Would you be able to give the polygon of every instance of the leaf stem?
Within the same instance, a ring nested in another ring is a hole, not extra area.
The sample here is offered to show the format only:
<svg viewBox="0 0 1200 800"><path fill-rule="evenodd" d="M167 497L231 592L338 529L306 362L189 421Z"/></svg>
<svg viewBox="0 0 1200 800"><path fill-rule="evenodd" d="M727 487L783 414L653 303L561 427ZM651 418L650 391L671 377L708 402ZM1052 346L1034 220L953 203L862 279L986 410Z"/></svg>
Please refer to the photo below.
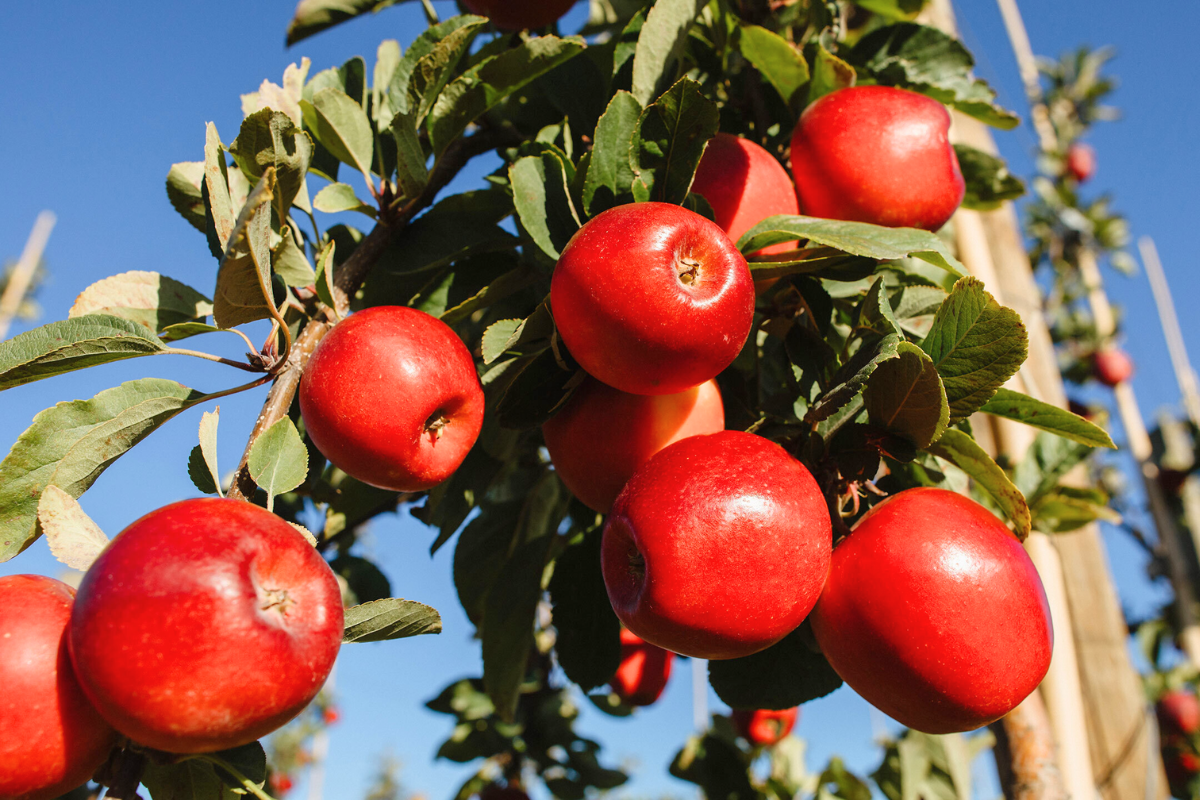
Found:
<svg viewBox="0 0 1200 800"><path fill-rule="evenodd" d="M195 357L235 367L246 371L255 372L262 372L262 369L251 364L228 359L204 352L178 348L172 348L168 347L164 352L166 354L183 355Z"/></svg>

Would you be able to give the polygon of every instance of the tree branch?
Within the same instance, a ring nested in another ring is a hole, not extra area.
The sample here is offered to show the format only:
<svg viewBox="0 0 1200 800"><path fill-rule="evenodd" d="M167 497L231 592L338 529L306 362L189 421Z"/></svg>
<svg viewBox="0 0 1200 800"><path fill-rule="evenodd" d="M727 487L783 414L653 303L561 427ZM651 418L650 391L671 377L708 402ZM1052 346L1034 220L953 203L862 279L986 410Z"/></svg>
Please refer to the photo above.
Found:
<svg viewBox="0 0 1200 800"><path fill-rule="evenodd" d="M380 221L334 274L334 298L340 309L348 308L349 302L396 235L403 231L416 215L432 204L436 197L472 158L497 148L520 141L520 134L510 128L486 128L471 136L459 139L449 147L432 169L426 189L391 215L384 208ZM248 471L249 454L257 438L269 427L287 415L299 386L301 376L315 348L337 320L332 311L326 309L321 316L309 320L300 331L284 366L278 373L246 445L228 497L245 500L253 496L256 486Z"/></svg>

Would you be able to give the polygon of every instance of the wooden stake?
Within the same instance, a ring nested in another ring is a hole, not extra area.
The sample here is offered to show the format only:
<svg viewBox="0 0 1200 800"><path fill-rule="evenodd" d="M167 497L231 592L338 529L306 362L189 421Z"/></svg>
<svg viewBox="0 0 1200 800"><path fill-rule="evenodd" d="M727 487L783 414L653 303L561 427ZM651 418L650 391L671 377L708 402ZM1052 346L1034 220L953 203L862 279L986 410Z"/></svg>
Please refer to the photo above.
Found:
<svg viewBox="0 0 1200 800"><path fill-rule="evenodd" d="M48 211L42 211L38 216L16 267L10 277L4 292L0 297L0 341L5 338L13 320L17 314L28 290L56 221L55 215Z"/></svg>
<svg viewBox="0 0 1200 800"><path fill-rule="evenodd" d="M1154 241L1147 235L1138 240L1138 245L1155 300L1169 352L1186 411L1193 424L1200 428L1200 387L1195 370L1191 366L1172 296Z"/></svg>

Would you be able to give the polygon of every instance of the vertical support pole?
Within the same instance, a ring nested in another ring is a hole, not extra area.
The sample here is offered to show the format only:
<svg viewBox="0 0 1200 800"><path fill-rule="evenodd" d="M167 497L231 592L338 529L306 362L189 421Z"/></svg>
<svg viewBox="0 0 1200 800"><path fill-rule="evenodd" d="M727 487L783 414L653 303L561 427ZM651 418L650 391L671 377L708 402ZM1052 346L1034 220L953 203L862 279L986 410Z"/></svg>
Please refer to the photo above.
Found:
<svg viewBox="0 0 1200 800"><path fill-rule="evenodd" d="M0 340L4 339L12 322L19 310L40 261L51 232L56 222L56 217L52 212L44 211L39 214L16 267L10 277L4 292L0 297Z"/></svg>

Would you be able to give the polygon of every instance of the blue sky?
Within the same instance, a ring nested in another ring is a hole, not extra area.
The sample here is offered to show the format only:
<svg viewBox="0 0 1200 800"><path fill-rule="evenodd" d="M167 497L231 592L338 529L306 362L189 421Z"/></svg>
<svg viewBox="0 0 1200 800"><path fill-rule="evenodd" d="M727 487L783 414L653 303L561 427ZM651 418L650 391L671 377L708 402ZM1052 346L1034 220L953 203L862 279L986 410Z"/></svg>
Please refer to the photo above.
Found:
<svg viewBox="0 0 1200 800"><path fill-rule="evenodd" d="M214 121L228 143L241 123L239 95L254 90L263 79L279 80L285 66L307 55L317 71L361 53L371 64L380 39L395 38L406 45L424 25L418 3L406 4L345 25L285 51L282 36L295 4L291 0L88 3L56 2L10 4L0 31L0 59L6 78L0 86L0 150L7 158L0 180L0 260L17 257L38 211L51 208L59 218L46 255L52 278L39 295L47 321L63 318L76 295L94 281L129 269L155 270L211 292L216 267L201 236L177 215L165 198L164 179L171 162L202 159L205 121ZM1121 121L1100 126L1090 138L1099 153L1099 170L1086 192L1112 192L1136 234L1155 237L1177 300L1188 345L1200 356L1200 320L1189 305L1200 293L1192 258L1200 161L1194 143L1200 122L1196 91L1180 77L1192 75L1192 33L1200 23L1200 3L1170 3L1169 19L1155 20L1113 0L1026 0L1023 6L1035 52L1055 56L1082 43L1116 45L1119 57L1110 66L1122 83L1113 101L1125 112ZM442 636L345 648L337 676L344 721L333 730L327 798L360 797L378 755L387 752L403 760L405 783L432 798L446 797L467 774L461 766L431 760L437 744L449 731L448 721L420 706L451 679L480 673L479 655L449 579L451 546L429 559L430 533L404 515L378 521L365 545L391 577L395 594L435 605L446 619ZM185 471L200 415L197 409L174 420L105 474L81 502L110 536L153 507L196 494ZM584 706L580 730L605 744L605 761L624 763L635 771L629 795L691 795L691 787L666 777L665 764L692 728L689 668L683 664L659 704L629 720L613 720ZM100 368L11 390L0 397L0 440L7 449L38 411L58 401L87 397L122 381L154 374L209 392L242 383L242 373L199 360L158 358ZM1109 275L1110 291L1132 321L1125 345L1139 366L1135 384L1145 414L1177 404L1178 396L1146 279ZM880 757L870 740L886 723L847 689L805 707L798 732L809 740L810 766L817 769L831 753L842 753L859 772L872 770ZM1025 114L1023 94L997 9L991 0L971 0L957 4L964 39L979 58L978 73L999 89L1001 103ZM1118 534L1109 533L1110 558L1127 607L1141 614L1162 597L1145 583L1141 553ZM223 471L234 467L265 390L221 401L220 456ZM1028 126L996 137L1014 172L1029 176L1034 137ZM0 571L57 574L60 568L40 542ZM203 344L237 355L240 339L219 333ZM579 25L582 4L568 18L566 29ZM439 0L434 6L448 15L453 4Z"/></svg>

